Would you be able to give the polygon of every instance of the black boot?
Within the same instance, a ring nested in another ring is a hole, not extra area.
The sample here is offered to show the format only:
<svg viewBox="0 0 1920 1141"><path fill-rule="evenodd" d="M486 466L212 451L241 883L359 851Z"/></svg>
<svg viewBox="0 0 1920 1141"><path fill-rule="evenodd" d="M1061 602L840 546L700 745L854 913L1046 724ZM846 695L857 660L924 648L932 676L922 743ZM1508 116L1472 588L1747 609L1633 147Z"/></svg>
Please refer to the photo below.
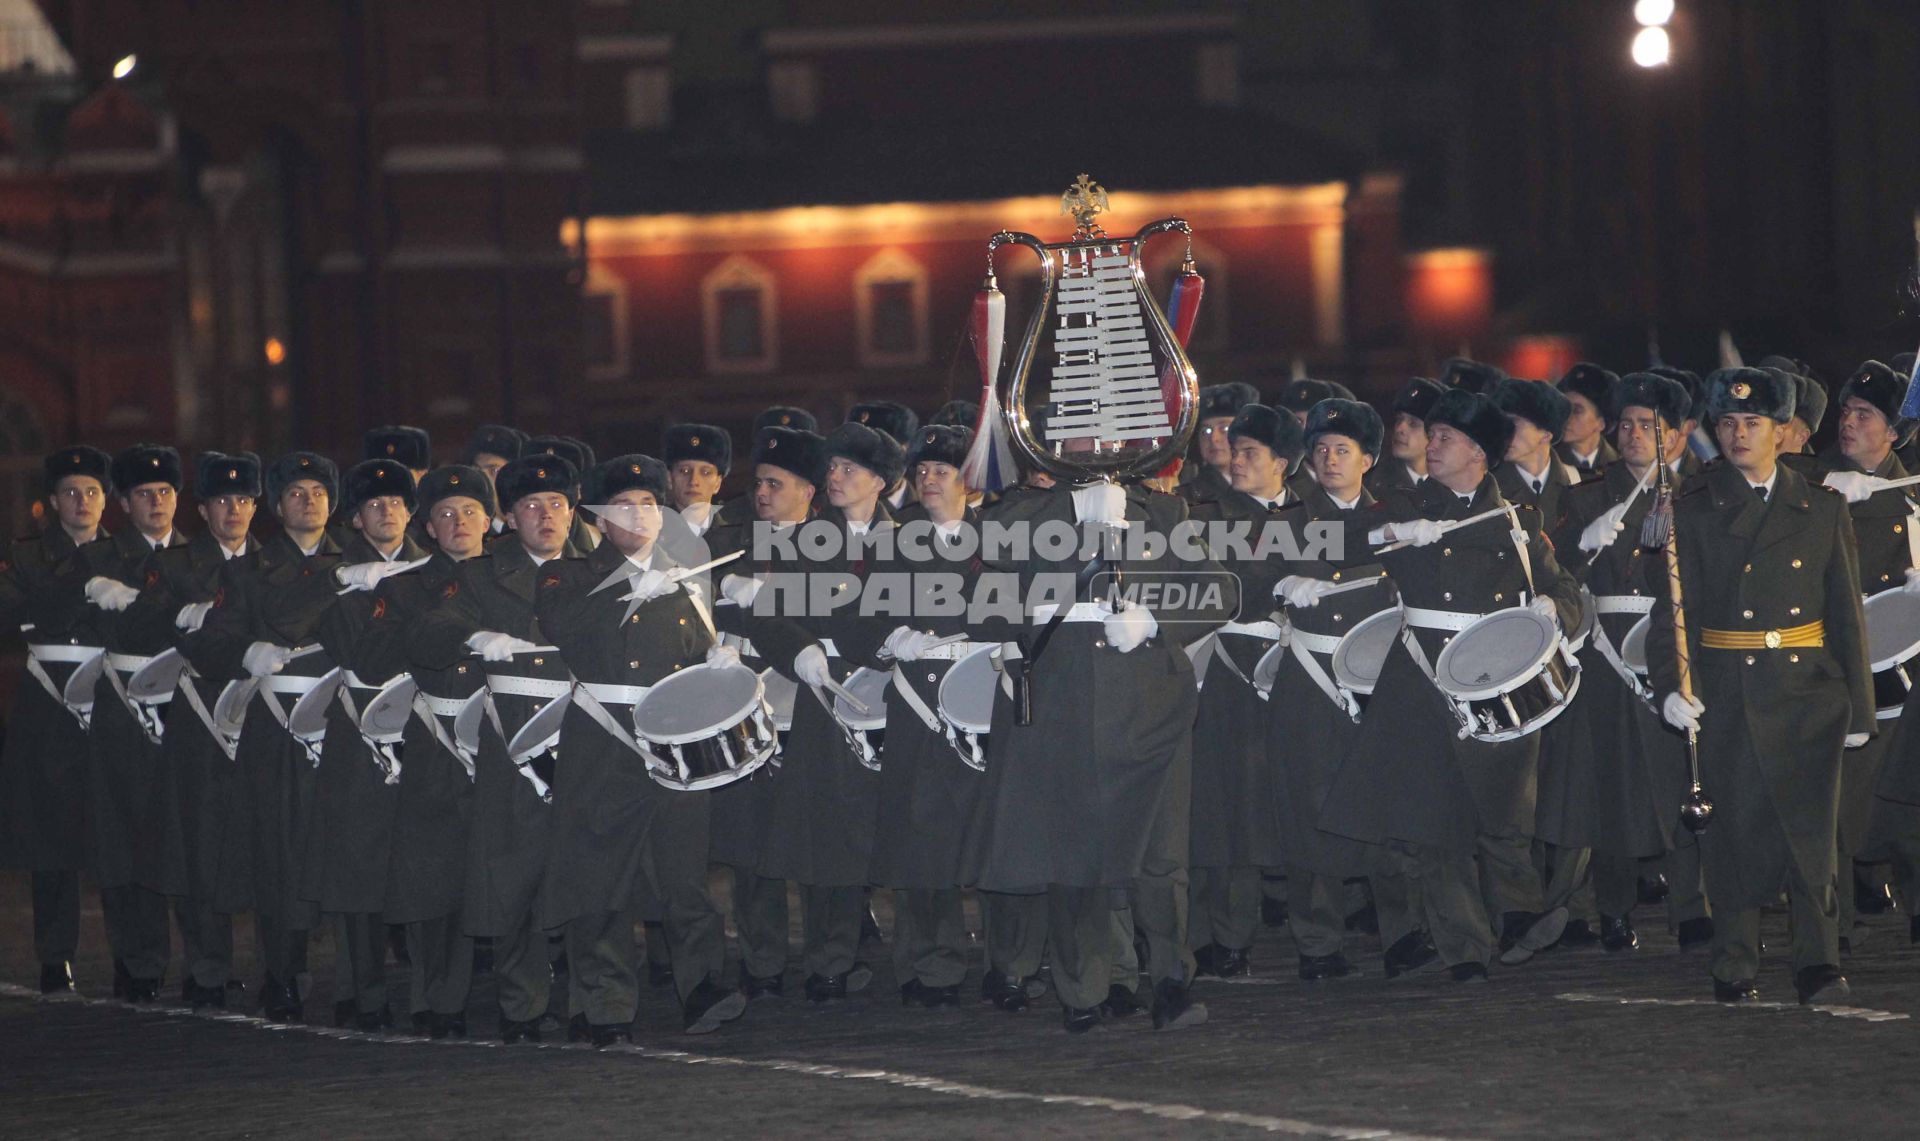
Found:
<svg viewBox="0 0 1920 1141"><path fill-rule="evenodd" d="M739 1018L747 1006L747 996L742 992L719 985L715 980L708 978L701 981L688 996L683 1008L683 1030L689 1034L703 1034L716 1030L725 1023Z"/></svg>
<svg viewBox="0 0 1920 1141"><path fill-rule="evenodd" d="M1193 1001L1185 984L1171 979L1163 979L1155 983L1152 1010L1153 1025L1156 1030L1175 1030L1199 1025L1207 1021L1208 1011L1204 1004Z"/></svg>
<svg viewBox="0 0 1920 1141"><path fill-rule="evenodd" d="M69 994L74 993L74 984L71 965L68 961L63 960L58 962L41 964L39 989L42 995Z"/></svg>
<svg viewBox="0 0 1920 1141"><path fill-rule="evenodd" d="M982 998L1003 1011L1018 1012L1026 1010L1030 1003L1023 980L1015 980L998 971L989 969L984 975L982 981Z"/></svg>
<svg viewBox="0 0 1920 1141"><path fill-rule="evenodd" d="M1627 917L1614 917L1602 915L1600 923L1600 941L1604 950L1610 953L1617 953L1634 950L1638 945L1637 934Z"/></svg>

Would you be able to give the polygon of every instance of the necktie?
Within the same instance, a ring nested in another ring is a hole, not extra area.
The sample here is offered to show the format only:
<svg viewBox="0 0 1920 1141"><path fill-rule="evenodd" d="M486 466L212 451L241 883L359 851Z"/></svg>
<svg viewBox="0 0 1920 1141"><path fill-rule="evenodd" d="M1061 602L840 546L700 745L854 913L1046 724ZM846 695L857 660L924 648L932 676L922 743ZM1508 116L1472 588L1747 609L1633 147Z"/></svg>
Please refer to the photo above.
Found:
<svg viewBox="0 0 1920 1141"><path fill-rule="evenodd" d="M1537 495L1542 493L1544 484L1544 480L1534 480L1531 485L1533 492Z"/></svg>
<svg viewBox="0 0 1920 1141"><path fill-rule="evenodd" d="M1753 489L1759 498L1764 502L1768 496L1768 489L1764 486L1755 485Z"/></svg>

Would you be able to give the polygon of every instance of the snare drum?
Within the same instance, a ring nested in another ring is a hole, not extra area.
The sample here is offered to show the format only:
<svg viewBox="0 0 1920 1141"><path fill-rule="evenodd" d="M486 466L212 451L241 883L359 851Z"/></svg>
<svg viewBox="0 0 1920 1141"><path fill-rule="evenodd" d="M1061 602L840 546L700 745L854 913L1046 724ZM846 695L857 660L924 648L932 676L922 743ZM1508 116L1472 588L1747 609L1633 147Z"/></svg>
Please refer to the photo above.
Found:
<svg viewBox="0 0 1920 1141"><path fill-rule="evenodd" d="M844 697L836 696L832 704L832 715L846 731L850 745L863 766L875 772L880 770L884 744L886 716L886 691L891 682L891 673L862 667L848 678L843 686L865 709L864 713Z"/></svg>
<svg viewBox="0 0 1920 1141"><path fill-rule="evenodd" d="M361 710L359 728L362 735L373 741L389 743L400 740L413 713L414 698L419 688L410 673L401 673L383 685Z"/></svg>
<svg viewBox="0 0 1920 1141"><path fill-rule="evenodd" d="M170 648L152 657L127 679L126 688L128 697L135 701L156 704L169 701L175 692L180 677L188 668L188 664L177 648Z"/></svg>
<svg viewBox="0 0 1920 1141"><path fill-rule="evenodd" d="M1595 598L1587 587L1582 585L1580 589L1581 605L1581 620L1578 626L1567 634L1566 639L1570 653L1577 655L1585 649L1592 634L1597 617Z"/></svg>
<svg viewBox="0 0 1920 1141"><path fill-rule="evenodd" d="M761 679L751 668L735 664L701 664L680 671L653 685L633 709L634 730L660 764L648 766L650 777L667 788L688 791L720 787L747 776L764 764L777 749L777 735Z"/></svg>
<svg viewBox="0 0 1920 1141"><path fill-rule="evenodd" d="M1435 683L1453 704L1463 726L1460 736L1491 742L1512 740L1544 727L1565 709L1578 691L1580 669L1555 621L1524 606L1490 612L1463 628L1443 649L1434 665Z"/></svg>
<svg viewBox="0 0 1920 1141"><path fill-rule="evenodd" d="M87 658L69 675L62 688L62 702L74 713L84 719L90 715L95 699L96 685L102 676L106 663L106 655L103 649Z"/></svg>
<svg viewBox="0 0 1920 1141"><path fill-rule="evenodd" d="M1638 619L1623 638L1619 653L1623 665L1639 678L1646 691L1650 692L1650 669L1647 650L1647 640L1651 625L1651 613Z"/></svg>
<svg viewBox="0 0 1920 1141"><path fill-rule="evenodd" d="M1256 691L1263 700L1270 699L1271 691L1277 679L1282 659L1289 651L1289 643L1285 638L1269 647L1256 664L1251 680Z"/></svg>
<svg viewBox="0 0 1920 1141"><path fill-rule="evenodd" d="M1871 595L1863 603L1870 664L1873 674L1874 697L1878 720L1894 719L1900 716L1912 686L1907 664L1920 652L1920 596L1910 595L1902 588L1898 587Z"/></svg>
<svg viewBox="0 0 1920 1141"><path fill-rule="evenodd" d="M799 689L798 683L770 666L759 674L763 686L765 698L770 709L772 722L778 732L783 734L792 730L795 704Z"/></svg>
<svg viewBox="0 0 1920 1141"><path fill-rule="evenodd" d="M1001 676L993 658L999 646L989 645L976 648L953 664L941 680L938 691L938 713L946 725L948 739L963 762L976 771L985 771L985 742L990 730L996 690Z"/></svg>
<svg viewBox="0 0 1920 1141"><path fill-rule="evenodd" d="M1354 625L1342 639L1332 655L1331 670L1336 685L1354 695L1362 708L1373 691L1391 649L1398 639L1403 623L1402 611L1398 605L1388 607Z"/></svg>
<svg viewBox="0 0 1920 1141"><path fill-rule="evenodd" d="M215 729L226 741L230 748L238 743L244 724L247 709L257 688L257 679L250 677L230 682L224 687L216 700L211 713Z"/></svg>
<svg viewBox="0 0 1920 1141"><path fill-rule="evenodd" d="M573 678L556 647L545 646L515 654L508 662L483 662L489 689L510 760L518 765L543 756L557 745L565 714L572 702Z"/></svg>

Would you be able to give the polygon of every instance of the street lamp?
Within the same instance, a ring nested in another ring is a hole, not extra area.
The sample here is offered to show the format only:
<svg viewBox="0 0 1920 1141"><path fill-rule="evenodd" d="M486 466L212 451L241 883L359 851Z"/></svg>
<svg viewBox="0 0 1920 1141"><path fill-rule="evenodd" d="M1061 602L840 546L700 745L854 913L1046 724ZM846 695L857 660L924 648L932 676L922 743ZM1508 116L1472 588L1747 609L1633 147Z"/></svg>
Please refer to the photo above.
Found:
<svg viewBox="0 0 1920 1141"><path fill-rule="evenodd" d="M1636 0L1633 12L1636 22L1645 27L1663 27L1672 19L1675 12L1675 0Z"/></svg>
<svg viewBox="0 0 1920 1141"><path fill-rule="evenodd" d="M1671 39L1665 28L1658 26L1642 27L1631 43L1631 57L1639 67L1651 69L1667 66L1671 56Z"/></svg>
<svg viewBox="0 0 1920 1141"><path fill-rule="evenodd" d="M133 74L138 64L137 56L133 54L128 54L114 63L111 74L115 80L124 80Z"/></svg>

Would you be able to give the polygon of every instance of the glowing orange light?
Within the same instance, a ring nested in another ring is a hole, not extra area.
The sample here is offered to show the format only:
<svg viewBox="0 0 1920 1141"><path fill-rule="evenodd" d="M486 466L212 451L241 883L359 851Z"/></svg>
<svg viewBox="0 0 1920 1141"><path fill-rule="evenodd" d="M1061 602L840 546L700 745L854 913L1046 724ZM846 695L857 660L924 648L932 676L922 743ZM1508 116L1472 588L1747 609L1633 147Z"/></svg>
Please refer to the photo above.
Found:
<svg viewBox="0 0 1920 1141"><path fill-rule="evenodd" d="M278 337L268 337L264 345L264 353L266 361L273 366L279 366L285 362L287 355L286 345Z"/></svg>

